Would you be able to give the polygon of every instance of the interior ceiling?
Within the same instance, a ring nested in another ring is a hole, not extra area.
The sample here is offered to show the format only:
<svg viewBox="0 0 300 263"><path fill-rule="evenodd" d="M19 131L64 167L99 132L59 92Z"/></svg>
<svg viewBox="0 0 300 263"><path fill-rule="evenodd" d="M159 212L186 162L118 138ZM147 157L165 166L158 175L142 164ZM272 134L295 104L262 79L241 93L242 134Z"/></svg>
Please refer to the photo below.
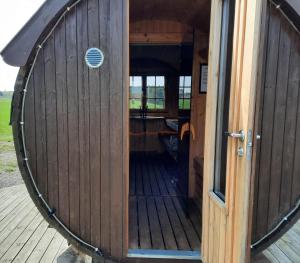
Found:
<svg viewBox="0 0 300 263"><path fill-rule="evenodd" d="M145 0L130 0L130 22L134 23L135 22L143 20L151 20L155 19L164 20L171 20L181 22L200 29L200 30L205 32L209 32L210 18L210 0Z"/></svg>

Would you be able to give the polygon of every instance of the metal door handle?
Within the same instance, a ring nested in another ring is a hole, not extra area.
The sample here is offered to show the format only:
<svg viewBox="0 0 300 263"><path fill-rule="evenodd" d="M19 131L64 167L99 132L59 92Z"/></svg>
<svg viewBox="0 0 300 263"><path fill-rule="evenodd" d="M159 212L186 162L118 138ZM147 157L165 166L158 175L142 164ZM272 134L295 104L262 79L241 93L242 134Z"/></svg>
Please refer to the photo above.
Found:
<svg viewBox="0 0 300 263"><path fill-rule="evenodd" d="M243 130L238 131L240 132L225 132L225 136L226 135L230 137L239 139L241 142L244 142L245 138L245 134Z"/></svg>

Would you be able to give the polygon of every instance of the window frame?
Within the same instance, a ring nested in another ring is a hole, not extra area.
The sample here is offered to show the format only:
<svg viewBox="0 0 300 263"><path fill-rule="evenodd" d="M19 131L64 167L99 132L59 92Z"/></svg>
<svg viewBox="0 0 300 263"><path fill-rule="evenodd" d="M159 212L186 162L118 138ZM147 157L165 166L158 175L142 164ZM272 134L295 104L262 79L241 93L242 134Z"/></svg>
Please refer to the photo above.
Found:
<svg viewBox="0 0 300 263"><path fill-rule="evenodd" d="M130 90L130 84L129 87L129 108L130 112L136 112L145 111L149 113L154 113L163 112L163 113L167 112L167 95L166 97L167 89L167 79L166 75L162 74L151 74L146 73L148 74L134 74L130 75L130 79L132 77L142 77L142 105L141 109L134 108L130 108L131 95ZM164 98L156 97L152 98L148 98L147 93L147 77L155 77L155 95L156 93L156 89L159 88L163 88L164 92ZM146 108L148 99L161 100L165 101L164 102L164 108L154 108L156 109L150 108ZM164 86L162 87L158 86L157 88L156 83L156 78L159 77L163 77L164 79Z"/></svg>
<svg viewBox="0 0 300 263"><path fill-rule="evenodd" d="M179 84L178 101L178 110L181 111L189 111L191 110L192 92L192 80L193 80L191 75L180 75L179 78ZM185 101L189 101L189 108L180 108L180 100L184 101L183 102L183 106ZM189 86L185 86L185 79L188 77L192 78L191 79L191 85ZM187 89L190 88L190 94L189 98L185 98L184 91L186 89ZM183 88L183 98L180 98L180 89ZM185 78L183 80L183 85L182 87L180 83L181 78Z"/></svg>

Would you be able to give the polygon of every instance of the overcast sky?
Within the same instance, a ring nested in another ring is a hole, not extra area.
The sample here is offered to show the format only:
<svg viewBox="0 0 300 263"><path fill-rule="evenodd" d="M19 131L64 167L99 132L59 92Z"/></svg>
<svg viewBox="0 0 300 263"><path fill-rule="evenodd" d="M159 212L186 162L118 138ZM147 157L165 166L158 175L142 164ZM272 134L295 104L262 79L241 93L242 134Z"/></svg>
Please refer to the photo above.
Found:
<svg viewBox="0 0 300 263"><path fill-rule="evenodd" d="M5 0L1 2L0 15L0 49L1 51L16 34L35 12L42 4L46 0ZM12 67L5 64L1 56L0 61L0 90L13 90L18 68Z"/></svg>

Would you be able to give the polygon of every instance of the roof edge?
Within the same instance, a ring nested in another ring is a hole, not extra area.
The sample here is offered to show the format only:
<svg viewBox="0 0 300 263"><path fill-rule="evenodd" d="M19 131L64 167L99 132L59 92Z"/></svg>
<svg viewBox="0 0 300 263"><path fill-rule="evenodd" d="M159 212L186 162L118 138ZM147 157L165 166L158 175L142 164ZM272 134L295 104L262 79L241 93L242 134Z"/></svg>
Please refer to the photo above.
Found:
<svg viewBox="0 0 300 263"><path fill-rule="evenodd" d="M67 6L72 4L76 0L46 0L42 5L23 27L15 36L6 46L0 53L4 61L8 64L12 66L20 67L25 66L35 46L41 37L48 26L64 11Z"/></svg>

